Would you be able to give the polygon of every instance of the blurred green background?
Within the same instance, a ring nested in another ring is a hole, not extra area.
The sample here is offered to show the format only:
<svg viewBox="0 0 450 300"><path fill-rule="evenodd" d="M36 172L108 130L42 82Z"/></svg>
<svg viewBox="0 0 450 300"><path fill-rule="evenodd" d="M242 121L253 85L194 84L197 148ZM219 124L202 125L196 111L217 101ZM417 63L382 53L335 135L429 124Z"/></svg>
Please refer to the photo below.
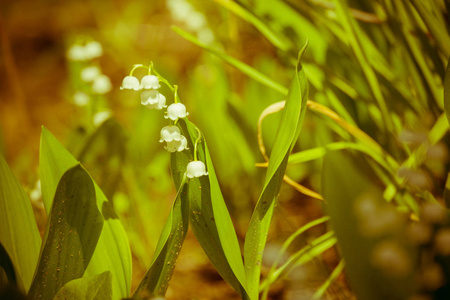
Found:
<svg viewBox="0 0 450 300"><path fill-rule="evenodd" d="M166 124L159 111L148 110L141 106L138 92L119 89L122 80L136 63L148 64L152 61L157 71L172 83L178 85L180 98L187 106L191 119L200 127L206 138L225 199L235 224L239 240L243 241L250 217L263 184L265 169L254 165L265 160L258 149L257 130L258 118L266 107L285 98L282 93L250 78L213 55L179 36L170 27L175 25L191 33L204 43L244 62L286 88L293 75L298 50L310 39L304 62L310 85L310 99L331 108L347 123L361 130L380 145L383 153L397 163L391 174L367 158L359 158L363 171L377 185L384 188L396 181L399 192L391 197L407 210L403 197L414 197L415 201L431 200L444 203L443 195L448 169L448 128L443 111L443 81L450 48L448 33L448 8L443 1L349 1L349 7L345 1L240 1L263 25L233 11L226 0L206 1L35 1L18 0L1 3L0 118L1 133L0 146L10 166L31 195L39 227L43 233L46 222L37 190L40 130L42 125L51 131L85 166L113 204L127 231L133 255L133 290L149 265L165 219L175 196L169 168L170 157L158 141L160 128ZM231 299L237 296L210 265L193 235L189 232L167 295L167 299ZM263 274L267 272L283 241L299 227L323 215L322 202L299 193L290 185L283 185L270 232L263 265ZM294 270L286 280L272 287L271 299L308 299L339 262L335 249L330 249L311 263ZM353 142L358 138L329 119L308 110L296 151L322 146L337 141ZM288 166L287 174L298 182L320 193L321 159ZM80 79L81 70L96 65L111 81L111 89L105 93L94 93L90 84ZM78 61L69 59L67 53L76 44L83 45L91 41L101 42L103 54L91 60ZM262 124L263 139L269 154L280 116L275 114L267 117ZM333 299L352 299L344 276L340 276L328 291ZM325 225L310 230L307 236L295 242L297 248L325 231ZM74 96L81 91L90 99L84 104ZM174 99L167 88L161 88L169 103ZM134 74L139 77L146 74L138 69Z"/></svg>

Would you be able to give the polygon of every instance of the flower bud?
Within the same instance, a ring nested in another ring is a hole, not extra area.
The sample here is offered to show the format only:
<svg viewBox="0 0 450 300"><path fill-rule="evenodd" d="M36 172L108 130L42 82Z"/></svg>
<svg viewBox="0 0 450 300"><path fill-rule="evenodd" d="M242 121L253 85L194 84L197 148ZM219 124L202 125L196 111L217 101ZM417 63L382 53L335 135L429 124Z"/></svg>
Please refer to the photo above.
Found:
<svg viewBox="0 0 450 300"><path fill-rule="evenodd" d="M104 75L99 75L101 76L96 77L92 85L92 91L97 94L105 94L110 91L111 91L112 87L111 81L110 80L108 76Z"/></svg>

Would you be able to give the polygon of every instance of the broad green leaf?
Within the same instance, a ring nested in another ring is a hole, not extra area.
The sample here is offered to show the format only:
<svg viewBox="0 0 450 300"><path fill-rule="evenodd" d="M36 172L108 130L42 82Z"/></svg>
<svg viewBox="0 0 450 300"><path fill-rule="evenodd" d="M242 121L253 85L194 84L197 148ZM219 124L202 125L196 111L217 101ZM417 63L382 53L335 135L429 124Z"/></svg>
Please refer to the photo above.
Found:
<svg viewBox="0 0 450 300"><path fill-rule="evenodd" d="M447 116L447 119L450 125L450 58L449 58L446 69L444 81L444 109Z"/></svg>
<svg viewBox="0 0 450 300"><path fill-rule="evenodd" d="M187 184L188 189L187 194L181 194L182 201L188 201L190 213L190 224L193 231L203 249L219 273L240 295L244 299L249 299L246 290L246 281L242 258L236 234L229 214L222 195L205 140L203 137L198 147L198 159L205 163L209 175L189 180ZM172 171L176 187L181 185L186 169L188 162L193 160L193 155L194 143L198 136L195 125L187 120L178 120L183 132L187 139L190 150L172 154Z"/></svg>
<svg viewBox="0 0 450 300"><path fill-rule="evenodd" d="M267 171L264 187L252 216L245 240L244 254L245 268L247 279L248 291L251 299L257 299L258 295L262 257L273 212L274 204L280 190L290 153L295 144L300 132L306 109L306 105L308 94L308 88L306 76L300 64L300 58L306 49L307 45L306 43L299 55L299 60L294 77L291 83L289 91L271 154Z"/></svg>
<svg viewBox="0 0 450 300"><path fill-rule="evenodd" d="M173 30L182 37L207 51L217 56L226 62L239 70L243 73L255 80L283 94L287 94L288 90L283 86L276 82L272 79L263 74L246 64L237 59L226 54L218 50L204 44L200 42L197 38L181 29L175 26L171 26Z"/></svg>
<svg viewBox="0 0 450 300"><path fill-rule="evenodd" d="M360 171L351 159L348 152L338 152L334 151L328 153L325 158L322 181L322 194L327 202L327 211L330 217L330 223L335 233L344 259L346 263L346 269L349 280L359 299L407 299L415 287L412 285L415 269L416 253L406 239L407 217L399 213L393 205L387 203L383 198L383 190ZM386 260L385 253L392 255L392 259Z"/></svg>
<svg viewBox="0 0 450 300"><path fill-rule="evenodd" d="M113 299L129 296L131 283L131 255L127 237L124 229L122 226L111 205L97 184L94 183L98 208L103 215L104 221L102 232L92 259L86 271L86 275L93 275L102 273L106 271L111 271L112 275ZM43 128L41 138L40 163L41 183L43 199L46 206L51 205L58 181L66 170L79 163L59 142L49 131Z"/></svg>
<svg viewBox="0 0 450 300"><path fill-rule="evenodd" d="M103 218L96 205L95 190L90 175L79 165L68 170L62 177L58 185L49 218L45 243L42 250L35 276L28 295L34 299L52 299L60 289L69 281L82 277L93 255L103 226Z"/></svg>
<svg viewBox="0 0 450 300"><path fill-rule="evenodd" d="M167 289L175 267L176 262L189 227L189 202L182 200L182 195L187 195L187 190L184 180L178 190L176 198L167 220L165 224L156 249L153 260L149 269L140 283L133 296L139 299L148 295L155 296L164 296Z"/></svg>
<svg viewBox="0 0 450 300"><path fill-rule="evenodd" d="M0 241L10 258L16 271L17 284L27 292L31 284L39 256L41 244L41 240L36 223L30 201L27 195L18 181L14 176L7 164L2 154L0 154Z"/></svg>
<svg viewBox="0 0 450 300"><path fill-rule="evenodd" d="M59 291L53 299L56 300L76 300L80 299L89 300L112 300L112 275L110 271L106 271L100 274L88 276L81 278L72 280L65 284Z"/></svg>
<svg viewBox="0 0 450 300"><path fill-rule="evenodd" d="M108 119L99 126L87 139L84 145L76 157L87 169L92 170L91 175L95 180L97 184L101 186L104 193L108 199L112 199L122 175L123 163L125 159L126 145L127 137L121 125L114 119Z"/></svg>

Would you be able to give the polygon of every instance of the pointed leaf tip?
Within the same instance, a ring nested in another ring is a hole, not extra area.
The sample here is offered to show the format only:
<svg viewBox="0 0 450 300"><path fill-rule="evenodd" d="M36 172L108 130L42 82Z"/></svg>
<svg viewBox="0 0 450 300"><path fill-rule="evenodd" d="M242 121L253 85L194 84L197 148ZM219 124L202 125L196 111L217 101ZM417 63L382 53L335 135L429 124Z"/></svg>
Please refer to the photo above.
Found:
<svg viewBox="0 0 450 300"><path fill-rule="evenodd" d="M301 60L301 59L306 51L307 48L309 44L309 39L306 39L305 45L302 47L298 54L298 59L296 67L297 72L298 72L302 69Z"/></svg>

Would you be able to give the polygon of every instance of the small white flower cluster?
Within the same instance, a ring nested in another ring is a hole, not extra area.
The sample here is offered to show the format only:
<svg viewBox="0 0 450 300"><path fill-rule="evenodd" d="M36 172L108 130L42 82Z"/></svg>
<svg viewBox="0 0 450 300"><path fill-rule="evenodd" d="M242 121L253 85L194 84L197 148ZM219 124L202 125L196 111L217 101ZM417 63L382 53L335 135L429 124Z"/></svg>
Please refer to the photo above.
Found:
<svg viewBox="0 0 450 300"><path fill-rule="evenodd" d="M141 100L141 104L145 106L150 109L155 109L160 110L166 107L166 97L157 91L160 87L158 76L152 75L147 75L142 78L139 83L139 79L131 75L124 77L122 83L121 90L125 89L129 89L137 91L143 90L140 96Z"/></svg>
<svg viewBox="0 0 450 300"><path fill-rule="evenodd" d="M106 94L112 90L112 85L110 79L107 75L102 74L100 68L97 66L88 66L82 70L80 75L82 80L87 83L91 83L91 89L94 94Z"/></svg>
<svg viewBox="0 0 450 300"><path fill-rule="evenodd" d="M80 91L75 92L73 99L73 103L78 106L87 106L90 102L91 99L90 94L104 95L112 90L112 85L110 79L107 75L102 74L100 67L99 67L90 61L103 55L103 50L102 45L96 41L90 41L83 45L78 43L71 46L67 53L67 57L70 61L81 62L85 66L81 71L79 76L80 80L88 85Z"/></svg>
<svg viewBox="0 0 450 300"><path fill-rule="evenodd" d="M95 41L91 41L83 45L79 44L75 44L68 50L67 55L68 59L75 61L87 61L102 56L103 52L103 50L102 46L99 42Z"/></svg>
<svg viewBox="0 0 450 300"><path fill-rule="evenodd" d="M175 103L168 106L166 104L166 97L159 92L160 84L158 76L150 74L152 70L153 66L148 67L149 75L144 76L139 82L138 78L132 75L134 70L139 67L148 68L142 65L135 65L130 74L131 75L125 77L122 82L121 90L128 89L137 91L142 90L140 97L141 99L141 104L150 109L155 109L159 110L168 107L164 118L169 119L174 122L172 125L165 126L161 129L159 142L162 143L166 142L165 149L169 152L180 152L188 149L188 142L185 136L182 135L180 129L176 124L179 118L184 118L189 115L184 104L178 102L177 90L177 86L172 87L164 78L162 82L165 83L174 90L174 95ZM191 178L207 175L206 167L204 163L195 159L187 165L186 177Z"/></svg>
<svg viewBox="0 0 450 300"><path fill-rule="evenodd" d="M184 23L188 29L196 33L198 39L202 42L206 44L212 44L214 40L214 34L208 26L205 16L201 13L195 10L195 9L188 1L184 0L167 0L166 3L169 10L174 20Z"/></svg>

